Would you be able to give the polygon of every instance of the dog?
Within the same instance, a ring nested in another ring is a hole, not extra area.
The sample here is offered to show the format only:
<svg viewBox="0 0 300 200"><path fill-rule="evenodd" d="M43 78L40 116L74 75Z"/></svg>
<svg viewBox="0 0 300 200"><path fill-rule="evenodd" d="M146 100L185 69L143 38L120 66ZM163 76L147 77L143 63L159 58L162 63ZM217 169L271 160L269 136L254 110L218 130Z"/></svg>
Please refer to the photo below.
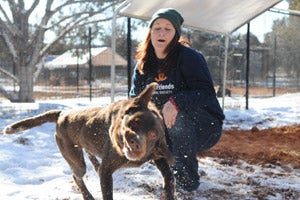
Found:
<svg viewBox="0 0 300 200"><path fill-rule="evenodd" d="M55 139L58 147L62 155L69 165L72 171L72 176L80 191L84 200L90 200L94 198L87 188L83 180L86 170L86 164L84 160L84 149L87 154L89 159L99 175L103 200L113 200L113 181L112 174L118 169L122 167L137 167L148 161L152 161L162 174L164 182L162 195L162 199L173 200L175 191L174 178L169 165L175 162L166 144L165 133L165 128L162 117L159 111L151 101L151 98L158 83L152 83L138 96L134 98L118 101L104 107L85 108L81 110L51 110L39 115L16 122L4 128L3 134L15 134L34 127L39 126L47 122L56 123ZM101 158L101 162L98 161L97 157Z"/></svg>

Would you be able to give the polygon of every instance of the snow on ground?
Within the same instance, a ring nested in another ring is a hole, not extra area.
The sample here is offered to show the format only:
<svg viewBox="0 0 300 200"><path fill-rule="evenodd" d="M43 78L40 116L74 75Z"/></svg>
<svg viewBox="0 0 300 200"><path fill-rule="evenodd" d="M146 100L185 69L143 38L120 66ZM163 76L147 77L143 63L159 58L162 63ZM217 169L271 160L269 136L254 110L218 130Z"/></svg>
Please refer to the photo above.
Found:
<svg viewBox="0 0 300 200"><path fill-rule="evenodd" d="M47 123L39 127L34 128L19 135L0 135L0 200L44 199L60 199L82 199L81 194L77 191L71 176L71 170L59 152L53 138L55 124ZM258 182L260 186L276 187L280 191L287 191L291 190L300 193L300 171L291 169L288 173L278 166L263 167L250 165L241 160L239 165L226 166L221 165L212 158L207 157L200 160L199 172L202 174L200 186L191 199L213 199L214 190L223 191L225 199L256 199L249 195L249 191L253 190ZM224 129L236 128L241 129L251 129L254 125L261 129L295 124L299 124L300 114L300 93L295 94L287 94L275 97L263 98L249 98L249 109L245 111L245 99L238 97L225 97L225 111L226 119L224 125ZM146 163L138 168L121 169L114 173L114 199L121 200L159 199L163 179L154 165ZM87 99L75 99L42 101L34 103L18 103L0 102L0 130L10 123L31 116L36 115L51 109L71 109L79 107L106 105L110 102L110 98L100 98L91 100ZM96 199L102 199L99 179L91 164L87 161L88 170L85 180L88 188ZM295 199L295 197L288 197L279 193L270 195L266 199ZM231 193L230 197L226 198L226 193ZM212 193L209 198L207 191ZM269 174L274 174L271 179Z"/></svg>

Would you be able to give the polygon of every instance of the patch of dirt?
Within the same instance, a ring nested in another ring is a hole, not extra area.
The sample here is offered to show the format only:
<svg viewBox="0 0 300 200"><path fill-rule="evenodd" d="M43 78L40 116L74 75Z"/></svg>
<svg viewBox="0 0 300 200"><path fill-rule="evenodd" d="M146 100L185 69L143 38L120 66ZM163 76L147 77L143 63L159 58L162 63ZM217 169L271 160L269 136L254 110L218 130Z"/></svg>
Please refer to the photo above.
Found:
<svg viewBox="0 0 300 200"><path fill-rule="evenodd" d="M300 169L300 125L295 125L293 126L287 126L283 127L261 130L254 126L251 130L237 130L239 129L224 130L220 141L212 148L199 156L205 156L223 158L229 165L232 164L238 160L243 160L251 164L271 164L285 166L290 165L296 169Z"/></svg>
<svg viewBox="0 0 300 200"><path fill-rule="evenodd" d="M277 87L275 91L274 90L273 92L273 88L260 87L256 87L250 86L249 89L249 95L258 96L272 96L273 94L274 91L275 93L277 95L282 94L299 92L299 90L298 89L288 88L283 88ZM232 86L228 86L228 90L229 88L231 90L231 94L237 96L244 96L245 94L245 87Z"/></svg>

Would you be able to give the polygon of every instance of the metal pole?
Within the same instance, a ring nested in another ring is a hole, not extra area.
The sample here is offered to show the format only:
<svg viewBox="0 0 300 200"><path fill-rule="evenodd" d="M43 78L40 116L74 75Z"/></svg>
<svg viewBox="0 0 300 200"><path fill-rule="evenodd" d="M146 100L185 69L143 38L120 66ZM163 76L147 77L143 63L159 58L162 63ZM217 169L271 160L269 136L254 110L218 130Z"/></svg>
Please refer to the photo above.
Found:
<svg viewBox="0 0 300 200"><path fill-rule="evenodd" d="M91 47L91 27L89 27L89 96L91 102L92 99L92 62Z"/></svg>
<svg viewBox="0 0 300 200"><path fill-rule="evenodd" d="M128 95L129 97L129 92L131 88L131 19L129 16L127 19L127 71L128 87Z"/></svg>
<svg viewBox="0 0 300 200"><path fill-rule="evenodd" d="M130 0L126 1L125 1L118 6L115 10L113 15L112 24L112 43L111 41L112 46L111 65L111 102L114 102L115 90L115 62L116 44L116 24L117 16L120 10L126 6L132 1Z"/></svg>
<svg viewBox="0 0 300 200"><path fill-rule="evenodd" d="M76 79L77 89L77 97L79 94L79 51L77 47L76 49L77 63L76 73L77 75Z"/></svg>
<svg viewBox="0 0 300 200"><path fill-rule="evenodd" d="M225 101L226 87L227 71L227 65L228 49L229 41L229 37L230 36L226 35L225 42L225 53L224 64L223 79L222 97L222 107L223 111L225 107L224 103L225 105Z"/></svg>
<svg viewBox="0 0 300 200"><path fill-rule="evenodd" d="M273 97L275 97L276 93L275 95L276 91L276 58L277 42L277 38L275 34L274 43L274 48L273 63Z"/></svg>
<svg viewBox="0 0 300 200"><path fill-rule="evenodd" d="M282 9L274 8L269 9L270 12L274 12L276 13L288 15L297 16L299 17L300 15L300 11L298 10Z"/></svg>
<svg viewBox="0 0 300 200"><path fill-rule="evenodd" d="M247 26L247 44L246 61L246 89L245 93L246 101L246 108L248 111L249 106L248 103L249 105L248 101L249 97L249 71L250 55L250 23L248 23Z"/></svg>

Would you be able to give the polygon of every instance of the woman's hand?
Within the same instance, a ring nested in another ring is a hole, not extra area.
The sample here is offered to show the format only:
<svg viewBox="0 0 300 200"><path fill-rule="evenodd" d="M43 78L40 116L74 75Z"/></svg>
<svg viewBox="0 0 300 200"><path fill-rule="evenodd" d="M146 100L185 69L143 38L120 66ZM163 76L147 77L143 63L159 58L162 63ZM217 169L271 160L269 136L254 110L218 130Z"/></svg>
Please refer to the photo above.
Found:
<svg viewBox="0 0 300 200"><path fill-rule="evenodd" d="M164 119L165 125L166 123L167 128L171 128L175 123L177 114L178 112L175 106L169 101L167 101L164 105L162 109L162 114Z"/></svg>

